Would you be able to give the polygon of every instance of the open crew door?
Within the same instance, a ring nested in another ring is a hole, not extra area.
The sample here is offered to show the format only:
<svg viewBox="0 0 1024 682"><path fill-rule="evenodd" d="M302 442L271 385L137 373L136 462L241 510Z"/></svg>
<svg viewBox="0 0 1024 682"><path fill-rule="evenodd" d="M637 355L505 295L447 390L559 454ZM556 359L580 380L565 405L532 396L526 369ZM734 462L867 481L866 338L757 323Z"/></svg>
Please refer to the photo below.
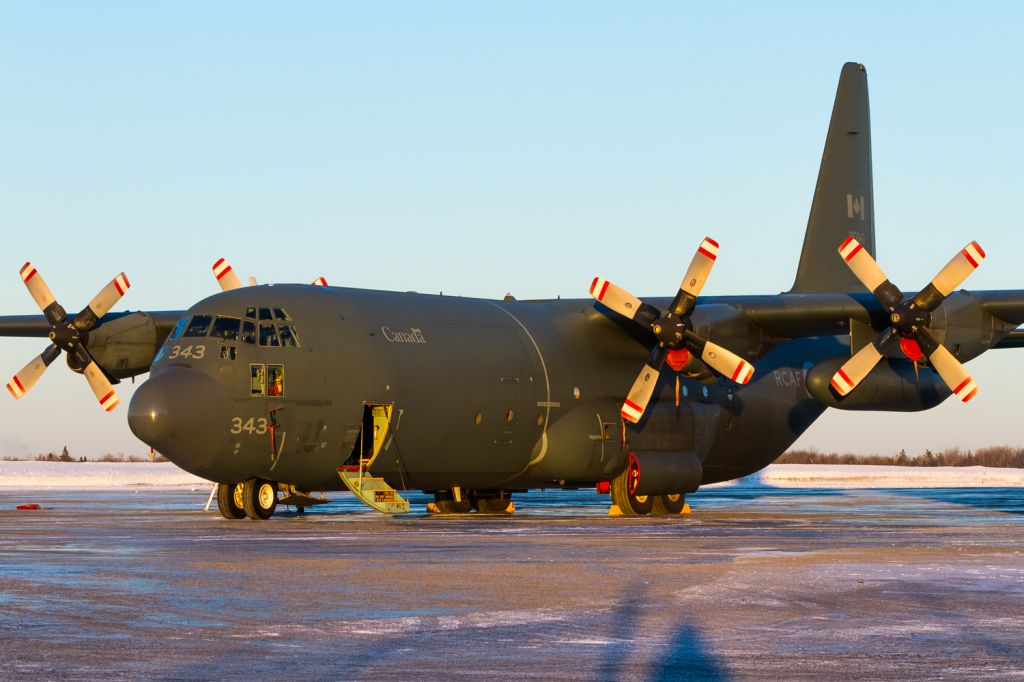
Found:
<svg viewBox="0 0 1024 682"><path fill-rule="evenodd" d="M373 476L370 471L373 463L382 450L388 436L393 412L393 404L378 404L364 403L363 416L359 435L353 455L338 471L340 478L349 490L368 506L383 513L390 514L408 513L409 509L409 502L403 498L382 478Z"/></svg>

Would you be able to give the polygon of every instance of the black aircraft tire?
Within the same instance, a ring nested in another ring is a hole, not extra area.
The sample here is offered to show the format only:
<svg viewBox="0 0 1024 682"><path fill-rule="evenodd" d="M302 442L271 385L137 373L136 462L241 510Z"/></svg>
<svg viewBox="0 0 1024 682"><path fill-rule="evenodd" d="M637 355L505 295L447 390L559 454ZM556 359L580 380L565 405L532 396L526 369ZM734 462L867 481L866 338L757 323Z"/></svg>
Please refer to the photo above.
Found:
<svg viewBox="0 0 1024 682"><path fill-rule="evenodd" d="M653 514L664 515L677 515L681 513L685 505L685 496L682 494L674 495L662 495L654 497L653 510Z"/></svg>
<svg viewBox="0 0 1024 682"><path fill-rule="evenodd" d="M243 499L245 515L252 520L267 520L273 515L277 505L277 484L263 479L256 478L247 480L244 484Z"/></svg>
<svg viewBox="0 0 1024 682"><path fill-rule="evenodd" d="M450 492L439 492L435 494L435 502L441 514L467 514L471 512L472 508L472 501L466 497L457 503Z"/></svg>
<svg viewBox="0 0 1024 682"><path fill-rule="evenodd" d="M618 506L623 516L637 516L650 514L654 506L654 496L636 496L629 493L627 471L612 480L610 491L613 503Z"/></svg>
<svg viewBox="0 0 1024 682"><path fill-rule="evenodd" d="M488 514L503 514L507 513L509 505L511 501L509 497L481 497L476 499L476 506L479 513Z"/></svg>
<svg viewBox="0 0 1024 682"><path fill-rule="evenodd" d="M217 489L217 502L218 510L224 518L231 520L243 519L246 515L244 508L236 504L235 495L236 484L229 484L219 483Z"/></svg>

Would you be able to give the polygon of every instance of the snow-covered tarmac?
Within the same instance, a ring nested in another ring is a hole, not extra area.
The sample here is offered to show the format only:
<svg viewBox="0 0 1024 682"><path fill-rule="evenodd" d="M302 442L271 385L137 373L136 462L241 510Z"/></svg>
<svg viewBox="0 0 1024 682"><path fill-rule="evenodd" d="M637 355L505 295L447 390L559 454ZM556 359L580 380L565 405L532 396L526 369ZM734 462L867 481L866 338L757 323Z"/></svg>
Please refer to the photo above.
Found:
<svg viewBox="0 0 1024 682"><path fill-rule="evenodd" d="M262 679L286 676L313 679L575 679L588 680L713 679L1020 679L1024 664L1024 487L841 489L820 483L808 489L747 484L711 487L691 496L692 516L624 519L607 517L608 498L591 490L534 492L516 496L520 511L508 518L431 518L421 512L394 519L367 511L346 494L301 516L285 511L268 522L232 521L201 511L210 487L187 482L165 487L131 472L166 465L130 464L125 485L102 490L28 487L0 489L0 679ZM46 510L15 511L21 502L40 502ZM414 510L423 510L427 497L413 494Z"/></svg>
<svg viewBox="0 0 1024 682"><path fill-rule="evenodd" d="M742 479L714 485L748 488L767 487L852 489L989 487L998 486L1024 486L1024 469L1004 469L980 467L909 467L854 465L807 465L773 464L762 471ZM95 462L73 463L24 461L0 461L0 489L105 489L155 487L164 488L209 486L208 482L184 471L171 463L107 463Z"/></svg>

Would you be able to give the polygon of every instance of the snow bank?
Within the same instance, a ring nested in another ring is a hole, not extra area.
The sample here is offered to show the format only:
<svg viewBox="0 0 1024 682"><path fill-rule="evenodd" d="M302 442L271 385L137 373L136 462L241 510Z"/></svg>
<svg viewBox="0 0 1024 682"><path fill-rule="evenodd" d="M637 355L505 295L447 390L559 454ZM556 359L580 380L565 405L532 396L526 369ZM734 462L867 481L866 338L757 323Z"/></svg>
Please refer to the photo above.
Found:
<svg viewBox="0 0 1024 682"><path fill-rule="evenodd" d="M813 465L773 464L762 471L739 480L707 486L748 488L767 487L798 488L940 488L1024 486L1024 469L1008 469L977 467L914 467L851 465ZM172 463L72 463L21 461L14 462L0 461L0 488L64 489L104 489L150 487L205 487L210 483L180 469Z"/></svg>
<svg viewBox="0 0 1024 682"><path fill-rule="evenodd" d="M185 487L208 486L209 482L186 472L171 463L116 463L94 462L73 463L24 461L0 461L0 488L64 489L102 489L152 487Z"/></svg>
<svg viewBox="0 0 1024 682"><path fill-rule="evenodd" d="M774 464L750 476L734 481L717 484L708 487L730 486L746 488L757 487L811 488L947 488L1024 486L1024 469L973 467L917 467L854 465Z"/></svg>

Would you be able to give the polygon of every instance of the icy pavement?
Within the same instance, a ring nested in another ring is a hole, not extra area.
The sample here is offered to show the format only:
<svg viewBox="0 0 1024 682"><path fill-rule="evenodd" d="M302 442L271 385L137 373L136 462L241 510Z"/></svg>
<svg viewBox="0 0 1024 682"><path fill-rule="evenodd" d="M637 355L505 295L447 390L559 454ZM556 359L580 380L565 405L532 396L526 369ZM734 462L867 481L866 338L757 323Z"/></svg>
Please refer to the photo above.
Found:
<svg viewBox="0 0 1024 682"><path fill-rule="evenodd" d="M510 518L389 518L364 511L347 495L302 517L288 512L267 522L229 521L201 512L207 490L82 491L0 491L0 668L5 679L240 679L293 677L319 679L831 679L1024 677L1024 488L826 490L731 486L712 489L691 497L694 514L677 518L611 519L605 516L607 499L589 491L534 493L517 497L520 512ZM18 512L14 505L28 501L44 504L46 511ZM414 495L419 510L427 498Z"/></svg>
<svg viewBox="0 0 1024 682"><path fill-rule="evenodd" d="M808 465L774 464L761 471L742 479L715 485L741 487L867 488L1024 486L1024 469L1011 469L976 467L914 467L851 465ZM136 463L0 461L0 489L95 489L209 486L208 482L184 471L171 463Z"/></svg>

